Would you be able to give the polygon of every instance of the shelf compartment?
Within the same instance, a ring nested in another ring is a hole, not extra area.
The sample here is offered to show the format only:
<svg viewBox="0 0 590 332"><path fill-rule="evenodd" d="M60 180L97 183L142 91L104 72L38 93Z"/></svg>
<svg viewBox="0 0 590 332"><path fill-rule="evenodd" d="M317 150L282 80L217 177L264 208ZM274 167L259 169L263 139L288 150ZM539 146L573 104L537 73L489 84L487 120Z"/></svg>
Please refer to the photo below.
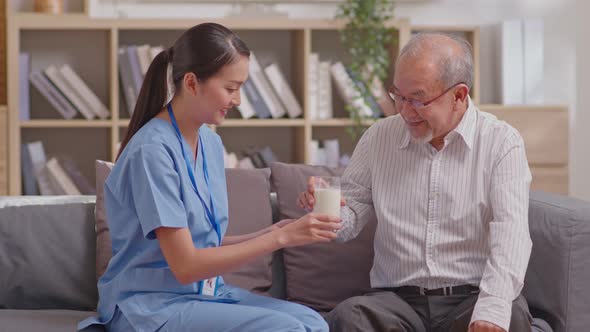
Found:
<svg viewBox="0 0 590 332"><path fill-rule="evenodd" d="M42 141L48 161L52 157L68 156L72 158L77 164L81 172L91 184L95 184L95 160L99 159L104 160L110 160L110 129L104 128L68 128L64 129L60 128L26 128L21 130L22 138L21 143L29 143L35 141ZM74 140L75 144L71 144Z"/></svg>
<svg viewBox="0 0 590 332"><path fill-rule="evenodd" d="M69 65L80 77L104 105L109 109L110 103L110 32L106 30L84 30L80 31L60 30L50 31L46 30L27 30L20 33L20 52L30 53L30 71L42 71L51 65L58 67L65 64ZM64 119L61 115L29 81L30 101L30 113L31 119ZM78 119L85 119L79 111L74 118ZM96 49L103 50L97 53Z"/></svg>

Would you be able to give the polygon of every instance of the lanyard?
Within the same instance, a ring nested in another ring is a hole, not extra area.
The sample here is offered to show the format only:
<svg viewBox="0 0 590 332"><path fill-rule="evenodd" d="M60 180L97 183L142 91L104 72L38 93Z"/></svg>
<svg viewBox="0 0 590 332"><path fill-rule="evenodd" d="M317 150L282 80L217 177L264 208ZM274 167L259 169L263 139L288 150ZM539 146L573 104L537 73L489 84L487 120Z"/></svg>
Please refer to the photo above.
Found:
<svg viewBox="0 0 590 332"><path fill-rule="evenodd" d="M170 104L167 104L167 110L181 147L191 182L193 188L204 207L206 213L209 220L217 234L219 247L221 244L221 233L220 226L215 217L215 211L212 198L212 194L210 190L208 172L204 151L202 140L199 132L198 142L200 147L203 161L203 168L205 181L209 192L211 210L203 199L197 187L192 165L191 164L192 155L190 157L185 149L182 141L183 139Z"/></svg>

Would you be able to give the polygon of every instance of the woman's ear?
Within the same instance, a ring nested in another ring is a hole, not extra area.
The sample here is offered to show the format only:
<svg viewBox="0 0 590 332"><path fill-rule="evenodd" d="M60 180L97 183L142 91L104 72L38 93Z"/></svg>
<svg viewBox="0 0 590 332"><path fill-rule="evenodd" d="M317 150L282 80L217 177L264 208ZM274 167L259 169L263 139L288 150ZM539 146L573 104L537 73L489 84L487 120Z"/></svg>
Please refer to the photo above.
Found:
<svg viewBox="0 0 590 332"><path fill-rule="evenodd" d="M183 80L183 87L185 92L190 94L191 95L196 96L198 93L199 82L195 74L191 72L189 72L184 75Z"/></svg>

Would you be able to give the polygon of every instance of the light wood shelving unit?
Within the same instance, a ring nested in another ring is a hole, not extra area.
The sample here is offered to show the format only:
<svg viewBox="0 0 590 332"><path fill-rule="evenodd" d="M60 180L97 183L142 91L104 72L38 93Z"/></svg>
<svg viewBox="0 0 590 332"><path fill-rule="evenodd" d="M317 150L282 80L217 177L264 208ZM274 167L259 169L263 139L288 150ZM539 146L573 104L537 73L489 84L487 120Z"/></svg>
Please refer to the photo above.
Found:
<svg viewBox="0 0 590 332"><path fill-rule="evenodd" d="M12 65L8 70L9 111L8 182L9 194L20 195L22 185L20 159L20 143L42 139L48 156L68 154L77 160L84 175L94 181L94 159L115 160L117 147L127 128L129 116L120 93L117 51L120 45L145 44L170 46L179 34L187 28L209 20L191 20L92 19L83 14L66 14L57 16L29 13L8 14L8 60ZM352 124L345 114L341 98L334 93L336 107L342 107L342 111L336 112L340 118L321 122L310 120L307 105L307 77L308 57L311 52L318 52L323 59L346 60L346 54L338 39L338 30L343 27L343 22L336 20L286 20L282 18L256 19L231 18L214 20L237 32L255 53L263 65L278 63L304 109L304 117L297 119L239 119L237 113L232 114L222 125L214 128L221 135L228 150L238 152L252 145L270 145L281 161L303 163L309 162L308 145L313 137L336 136L342 140L350 141L343 128ZM71 120L65 120L31 87L31 120L20 122L18 114L18 52L30 52L33 70L42 69L51 64L70 64L110 110L110 119L88 121L79 116ZM409 20L397 19L387 23L397 29L398 46L406 43L410 35ZM352 153L354 141L342 146L343 152ZM396 44L391 50L393 61L400 49Z"/></svg>
<svg viewBox="0 0 590 332"><path fill-rule="evenodd" d="M8 181L7 192L11 195L20 195L22 185L20 159L21 143L37 140L43 140L48 156L66 154L75 158L87 178L94 182L94 159L112 160L116 157L118 143L125 133L129 118L120 90L117 51L119 46L133 44L170 45L183 30L208 20L197 19L183 20L92 19L82 14L67 14L59 16L23 13L16 13L7 15L8 77ZM222 125L214 128L221 136L228 150L238 152L252 145L270 145L281 161L307 164L310 160L308 148L311 139L339 138L342 153L351 153L355 146L344 129L352 124L344 108L344 102L333 88L334 120L310 120L308 104L308 57L311 52L319 53L320 60L348 61L348 55L339 41L338 30L343 27L343 22L336 20L317 20L251 19L232 18L214 20L236 31L255 53L264 66L276 61L284 73L304 111L303 117L298 119L239 119L237 113L233 113ZM87 121L80 116L71 120L65 120L31 87L31 120L19 121L18 54L23 51L31 53L32 70L39 70L51 64L70 64L110 110L110 119ZM413 33L420 31L441 31L459 34L468 40L474 48L475 78L472 99L479 101L479 28L475 26L451 27L411 26L408 19L397 19L387 24L396 28L396 43L391 50L392 64ZM548 161L532 159L533 173L543 177L542 186L567 192L567 159ZM490 111L510 121L522 122L516 114L531 116L540 113L555 112L559 121L567 120L567 110L563 107L522 107L516 112L509 112L512 108L494 105L482 105L482 110ZM535 151L534 156L543 155L542 145L531 143L526 147ZM538 133L525 128L523 136L538 140ZM2 145L0 137L0 194L2 187ZM365 125L370 126L375 120L367 120ZM550 125L549 121L541 122L542 126ZM566 186L562 186L565 172Z"/></svg>
<svg viewBox="0 0 590 332"><path fill-rule="evenodd" d="M8 194L8 148L8 114L6 105L2 105L0 108L0 195L4 195Z"/></svg>

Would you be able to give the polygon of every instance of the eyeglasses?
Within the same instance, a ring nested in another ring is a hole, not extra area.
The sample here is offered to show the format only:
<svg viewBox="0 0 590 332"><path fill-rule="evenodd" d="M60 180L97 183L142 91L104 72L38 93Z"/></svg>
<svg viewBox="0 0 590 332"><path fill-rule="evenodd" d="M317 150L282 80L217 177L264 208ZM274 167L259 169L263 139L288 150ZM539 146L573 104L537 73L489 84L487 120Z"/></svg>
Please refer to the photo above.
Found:
<svg viewBox="0 0 590 332"><path fill-rule="evenodd" d="M453 85L444 91L439 95L427 101L421 101L403 96L393 92L393 87L388 90L389 97L395 102L395 107L401 107L404 103L408 103L412 109L417 110L423 109L444 95L452 89L457 86L461 84L465 84L464 82L460 82Z"/></svg>

